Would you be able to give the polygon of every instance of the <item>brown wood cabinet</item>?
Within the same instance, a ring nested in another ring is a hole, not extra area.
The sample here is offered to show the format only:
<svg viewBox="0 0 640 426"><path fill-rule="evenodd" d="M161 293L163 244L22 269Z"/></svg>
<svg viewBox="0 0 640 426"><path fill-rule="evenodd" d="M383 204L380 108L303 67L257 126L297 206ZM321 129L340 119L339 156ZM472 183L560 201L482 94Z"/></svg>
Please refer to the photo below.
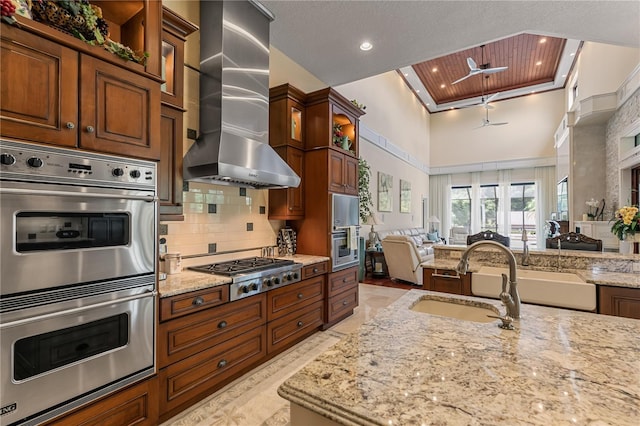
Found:
<svg viewBox="0 0 640 426"><path fill-rule="evenodd" d="M448 270L436 270L429 268L423 268L423 288L426 290L442 292L463 295L472 295L471 290L472 273L468 273L464 275L458 275L456 271Z"/></svg>
<svg viewBox="0 0 640 426"><path fill-rule="evenodd" d="M274 149L288 164L301 179L301 183L297 188L275 189L269 190L269 219L276 220L285 220L302 219L304 215L304 140L305 109L304 104L306 96L302 91L288 84L284 84L270 89L269 118L269 143Z"/></svg>
<svg viewBox="0 0 640 426"><path fill-rule="evenodd" d="M133 7L124 10L113 2L99 2L112 32L112 38L136 49L148 51L152 55L145 66L122 59L100 47L93 46L44 24L19 17L20 28L2 23L2 76L0 80L0 134L5 137L39 143L52 144L155 160L159 158L160 88L159 69L159 44L160 2L151 0L131 2Z"/></svg>
<svg viewBox="0 0 640 426"><path fill-rule="evenodd" d="M163 104L161 110L160 135L161 142L160 159L157 165L159 210L161 221L176 220L184 220L183 211L183 181L182 177L183 159L183 111Z"/></svg>
<svg viewBox="0 0 640 426"><path fill-rule="evenodd" d="M183 155L184 133L183 119L184 109L184 53L186 37L190 34L198 30L198 27L167 8L163 6L162 23L162 77L164 82L161 86L161 98L162 102L160 135L161 143L160 157L158 165L158 191L160 220L164 221L177 220L184 220L183 211Z"/></svg>
<svg viewBox="0 0 640 426"><path fill-rule="evenodd" d="M168 297L161 300L160 318L174 318L159 323L157 340L160 389L161 420L165 420L187 406L196 402L259 363L267 354L266 336L267 306L265 293L231 302L219 304L225 298L214 291L224 285L212 289ZM190 305L195 313L185 314L176 318L174 312L186 313ZM200 309L207 304L208 308Z"/></svg>
<svg viewBox="0 0 640 426"><path fill-rule="evenodd" d="M358 160L350 155L329 149L321 151L328 154L328 188L330 192L344 193L350 195L358 195Z"/></svg>
<svg viewBox="0 0 640 426"><path fill-rule="evenodd" d="M126 426L130 425L145 426L154 426L158 424L159 411L158 384L157 376L130 386L114 394L105 397L56 419L45 423L48 426L74 426L81 425L86 426L113 425Z"/></svg>
<svg viewBox="0 0 640 426"><path fill-rule="evenodd" d="M598 295L599 305L598 312L602 314L618 316L637 319L640 319L640 289L634 288L617 287L600 285L598 288Z"/></svg>
<svg viewBox="0 0 640 426"><path fill-rule="evenodd" d="M298 188L274 189L269 190L269 219L274 220L291 220L304 218L305 211L304 208L304 186L302 180ZM302 178L304 174L304 151L290 146L281 146L273 148L288 164L295 173Z"/></svg>
<svg viewBox="0 0 640 426"><path fill-rule="evenodd" d="M358 304L358 267L354 267L329 274L327 282L327 294L326 319L324 329L328 328L343 319L353 314L353 310Z"/></svg>

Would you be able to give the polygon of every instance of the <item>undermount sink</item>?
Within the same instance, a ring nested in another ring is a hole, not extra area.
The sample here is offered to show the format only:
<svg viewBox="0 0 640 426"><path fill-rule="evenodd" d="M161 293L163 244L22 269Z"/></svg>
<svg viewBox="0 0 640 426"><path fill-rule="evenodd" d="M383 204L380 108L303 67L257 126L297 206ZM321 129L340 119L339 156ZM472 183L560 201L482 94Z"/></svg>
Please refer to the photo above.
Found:
<svg viewBox="0 0 640 426"><path fill-rule="evenodd" d="M466 300L456 299L446 299L446 300L424 297L414 304L410 309L417 312L475 322L487 323L495 321L495 318L489 317L489 315L494 316L500 315L498 309L489 304L477 302L473 305L465 304Z"/></svg>

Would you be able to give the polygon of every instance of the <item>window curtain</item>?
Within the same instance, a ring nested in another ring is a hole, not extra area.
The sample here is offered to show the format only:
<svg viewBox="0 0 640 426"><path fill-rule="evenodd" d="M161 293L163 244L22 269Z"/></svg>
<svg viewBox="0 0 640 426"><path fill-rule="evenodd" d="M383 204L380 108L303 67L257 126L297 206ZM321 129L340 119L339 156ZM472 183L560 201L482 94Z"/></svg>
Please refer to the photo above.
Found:
<svg viewBox="0 0 640 426"><path fill-rule="evenodd" d="M510 200L511 170L498 170L498 200L497 219L498 223L497 232L502 235L509 236L511 227Z"/></svg>
<svg viewBox="0 0 640 426"><path fill-rule="evenodd" d="M549 166L547 167L538 167L534 168L536 187L536 210L537 214L536 221L536 229L537 247L541 248L545 247L546 239L545 231L546 221L551 218L551 213L556 210L557 202L557 192L556 173L555 166Z"/></svg>
<svg viewBox="0 0 640 426"><path fill-rule="evenodd" d="M429 196L430 200L429 205L429 216L435 215L440 221L438 228L440 237L448 238L451 224L451 175L447 174L448 175L437 175L429 176Z"/></svg>
<svg viewBox="0 0 640 426"><path fill-rule="evenodd" d="M471 228L469 231L470 234L474 234L478 233L482 231L481 227L482 225L480 208L479 204L480 196L481 174L480 172L472 172L471 175L471 206L472 204L470 223L471 221Z"/></svg>

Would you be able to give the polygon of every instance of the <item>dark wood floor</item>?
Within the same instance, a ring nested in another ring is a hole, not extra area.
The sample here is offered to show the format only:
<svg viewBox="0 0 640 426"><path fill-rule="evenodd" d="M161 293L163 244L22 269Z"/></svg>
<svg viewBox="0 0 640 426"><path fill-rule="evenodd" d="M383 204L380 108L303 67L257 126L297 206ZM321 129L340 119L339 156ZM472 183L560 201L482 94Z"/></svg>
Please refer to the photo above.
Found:
<svg viewBox="0 0 640 426"><path fill-rule="evenodd" d="M417 285L402 281L398 280L393 280L389 278L373 278L370 274L366 274L364 278L360 282L367 284L389 287L404 289L410 290L411 289L422 289L422 287Z"/></svg>

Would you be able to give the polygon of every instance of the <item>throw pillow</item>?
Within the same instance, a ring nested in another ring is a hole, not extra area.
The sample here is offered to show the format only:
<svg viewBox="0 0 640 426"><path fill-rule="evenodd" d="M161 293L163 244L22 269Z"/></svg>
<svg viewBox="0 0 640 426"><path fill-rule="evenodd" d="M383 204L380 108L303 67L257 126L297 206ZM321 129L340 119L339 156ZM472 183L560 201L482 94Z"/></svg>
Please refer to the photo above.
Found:
<svg viewBox="0 0 640 426"><path fill-rule="evenodd" d="M439 240L437 231L432 233L428 233L427 236L429 241L435 242Z"/></svg>

